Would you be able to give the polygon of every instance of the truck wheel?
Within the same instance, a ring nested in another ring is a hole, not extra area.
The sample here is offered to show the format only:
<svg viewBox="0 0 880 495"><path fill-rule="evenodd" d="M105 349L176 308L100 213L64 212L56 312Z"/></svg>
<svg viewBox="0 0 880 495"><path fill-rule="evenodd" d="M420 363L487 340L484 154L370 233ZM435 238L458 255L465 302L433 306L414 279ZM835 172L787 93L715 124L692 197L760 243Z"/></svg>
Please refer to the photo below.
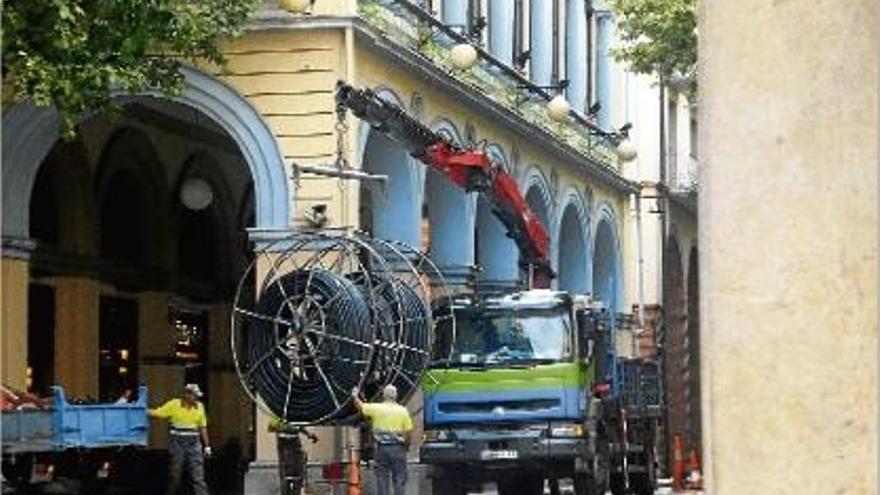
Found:
<svg viewBox="0 0 880 495"><path fill-rule="evenodd" d="M440 472L435 474L431 481L433 495L466 495L466 492L460 476L453 472Z"/></svg>
<svg viewBox="0 0 880 495"><path fill-rule="evenodd" d="M609 478L609 489L613 495L628 495L626 492L626 486L623 474L616 473L612 473Z"/></svg>
<svg viewBox="0 0 880 495"><path fill-rule="evenodd" d="M544 491L544 478L538 475L532 476L512 476L508 478L499 480L497 482L498 491L499 495L543 495Z"/></svg>
<svg viewBox="0 0 880 495"><path fill-rule="evenodd" d="M630 476L630 483L632 490L635 495L652 495L654 492L654 482L649 474L639 473Z"/></svg>
<svg viewBox="0 0 880 495"><path fill-rule="evenodd" d="M584 473L576 475L573 478L574 491L575 495L605 495L606 489L602 481L589 474Z"/></svg>

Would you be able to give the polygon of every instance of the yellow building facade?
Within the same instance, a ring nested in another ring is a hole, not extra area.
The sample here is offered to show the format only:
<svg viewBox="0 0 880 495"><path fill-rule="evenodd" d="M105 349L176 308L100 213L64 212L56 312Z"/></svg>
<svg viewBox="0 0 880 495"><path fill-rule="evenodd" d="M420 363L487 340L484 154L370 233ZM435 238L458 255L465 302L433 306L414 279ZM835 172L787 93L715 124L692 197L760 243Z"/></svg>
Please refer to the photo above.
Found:
<svg viewBox="0 0 880 495"><path fill-rule="evenodd" d="M151 405L173 397L187 380L205 387L211 434L223 457L239 471L251 459L256 467L272 465L275 441L266 431L266 419L240 389L228 343L233 293L252 253L289 232L315 230L314 211L326 212L327 226L359 229L426 249L455 286L467 291L480 284L520 284L515 247L480 200L457 189L352 116L339 123L333 93L338 80L374 90L457 143L481 147L515 177L526 200L548 229L557 288L590 295L622 310L637 303L633 197L641 188L631 174L626 175L609 142L586 125L589 104L602 96L600 60L580 65L569 60L584 54L562 34L538 43L545 14L534 0L521 5L519 39L533 40L528 67L517 71L510 60L515 50L491 24L504 2L481 2L482 15L490 18L488 33L480 34L487 47L476 67L467 72L452 67L448 56L455 41L413 9L377 1L318 0L308 15L293 15L268 2L256 15L248 32L225 46L228 65L222 68L186 68L186 90L177 98L141 94L119 99L124 110L119 118L92 117L81 122L76 140L60 142L53 111L22 104L4 109L3 151L2 368L4 384L43 391L51 384L62 384L70 395L111 399L121 386L136 381L149 385ZM545 113L546 96L534 87L568 78L573 114L564 122L554 122ZM598 26L596 17L580 10L584 2L559 1L548 24L575 30ZM389 177L387 182L345 180L303 172L298 165L340 166ZM339 458L353 434L321 428L313 460ZM625 121L626 113L609 99L604 103L608 133ZM436 3L439 18L451 25L462 2ZM154 423L150 445L164 448L164 429ZM472 11L460 11L467 23Z"/></svg>

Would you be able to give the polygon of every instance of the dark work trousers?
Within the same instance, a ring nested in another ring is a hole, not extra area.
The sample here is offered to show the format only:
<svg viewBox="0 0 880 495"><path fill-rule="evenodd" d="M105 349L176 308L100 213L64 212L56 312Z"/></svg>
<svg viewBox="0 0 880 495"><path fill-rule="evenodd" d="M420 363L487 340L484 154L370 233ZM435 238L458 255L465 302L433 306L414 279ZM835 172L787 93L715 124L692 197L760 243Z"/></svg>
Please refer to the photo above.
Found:
<svg viewBox="0 0 880 495"><path fill-rule="evenodd" d="M204 474L204 455L199 435L180 435L170 434L169 439L169 450L170 460L168 490L167 495L176 495L179 488L184 468L187 472L193 486L193 495L208 495L207 487Z"/></svg>
<svg viewBox="0 0 880 495"><path fill-rule="evenodd" d="M276 435L277 445L277 450L279 465L279 472L281 487L281 495L301 495L305 480L306 455L301 443L299 435L295 433L279 433Z"/></svg>
<svg viewBox="0 0 880 495"><path fill-rule="evenodd" d="M393 495L404 495L407 476L407 467L406 458L407 450L405 445L401 444L383 445L381 444L376 447L376 467L377 495L391 495L389 488L389 482L392 482L393 490Z"/></svg>

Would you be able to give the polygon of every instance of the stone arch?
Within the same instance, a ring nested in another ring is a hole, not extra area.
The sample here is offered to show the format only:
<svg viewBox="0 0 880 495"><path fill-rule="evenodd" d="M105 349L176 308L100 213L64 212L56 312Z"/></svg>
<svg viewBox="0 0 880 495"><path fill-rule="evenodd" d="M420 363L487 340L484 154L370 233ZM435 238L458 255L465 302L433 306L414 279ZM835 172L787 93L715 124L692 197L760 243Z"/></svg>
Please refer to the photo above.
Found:
<svg viewBox="0 0 880 495"><path fill-rule="evenodd" d="M97 210L93 193L94 187L93 171L88 165L85 146L82 137L69 141L60 141L56 143L37 172L29 201L29 214L28 235L31 239L43 243L54 244L58 251L83 255L95 255L98 249Z"/></svg>
<svg viewBox="0 0 880 495"><path fill-rule="evenodd" d="M254 181L256 218L256 229L288 229L292 215L292 196L281 151L278 142L259 112L239 94L225 83L192 67L183 67L184 89L179 96L169 99L194 108L206 115L227 132L236 144L249 168ZM24 102L11 108L3 116L2 155L4 166L2 170L3 192L2 206L4 211L3 236L9 238L24 238L28 236L29 214L28 203L38 168L59 138L58 114L53 108L39 107ZM123 103L141 98L167 98L159 94L149 93L137 96L121 96L117 99Z"/></svg>
<svg viewBox="0 0 880 495"><path fill-rule="evenodd" d="M170 240L168 236L169 215L167 199L170 193L161 162L153 142L147 134L138 128L126 126L115 131L106 142L101 152L95 177L95 191L98 208L100 256L124 260L153 267L167 268L170 254Z"/></svg>
<svg viewBox="0 0 880 495"><path fill-rule="evenodd" d="M593 242L592 293L594 298L604 302L616 310L624 308L623 294L621 250L616 218L613 210L608 204L602 204L597 209L596 225L594 229Z"/></svg>
<svg viewBox="0 0 880 495"><path fill-rule="evenodd" d="M591 293L592 268L589 262L589 221L582 196L575 190L570 188L563 196L561 211L556 227L558 243L557 257L558 285L559 289L574 293Z"/></svg>
<svg viewBox="0 0 880 495"><path fill-rule="evenodd" d="M516 244L507 234L506 228L495 216L491 210L491 206L484 198L477 199L475 226L475 260L480 269L478 276L480 283L489 286L504 286L515 285L519 278L519 271L518 267L519 253ZM506 155L500 145L490 143L486 148L486 152L492 160L506 170L511 170Z"/></svg>
<svg viewBox="0 0 880 495"><path fill-rule="evenodd" d="M423 179L421 169L409 155L405 148L367 125L361 125L359 140L361 144L360 167L368 173L387 175L389 180L383 184L372 182L362 181L361 190L360 220L361 228L378 238L403 242L418 248L421 244L421 184ZM403 108L403 102L395 92L387 88L381 87L375 90L378 96Z"/></svg>
<svg viewBox="0 0 880 495"><path fill-rule="evenodd" d="M460 283L466 282L474 262L474 222L476 203L476 195L469 194L462 188L451 182L447 177L432 169L428 169L425 176L424 195L424 202L429 230L429 241L431 256L452 281ZM453 123L446 119L440 119L433 124L432 129L458 145L462 144L461 134Z"/></svg>
<svg viewBox="0 0 880 495"><path fill-rule="evenodd" d="M233 241L243 227L240 223L239 208L227 181L220 171L217 158L208 152L201 150L191 154L186 158L173 188L173 195L179 199L184 182L189 178L198 178L206 181L210 186L214 196L213 200L204 210L194 211L190 210L180 201L172 201L172 215L177 234L176 258L178 271L201 279L228 285L235 282L235 266L231 263L235 259L236 249L242 243ZM248 187L245 197L252 196L252 190ZM228 252L219 251L223 247L227 248ZM211 239L210 245L205 240Z"/></svg>
<svg viewBox="0 0 880 495"><path fill-rule="evenodd" d="M524 197L532 210L538 216L550 236L552 230L550 227L553 214L553 199L548 181L542 172L538 167L534 166L527 171L521 188L524 192Z"/></svg>

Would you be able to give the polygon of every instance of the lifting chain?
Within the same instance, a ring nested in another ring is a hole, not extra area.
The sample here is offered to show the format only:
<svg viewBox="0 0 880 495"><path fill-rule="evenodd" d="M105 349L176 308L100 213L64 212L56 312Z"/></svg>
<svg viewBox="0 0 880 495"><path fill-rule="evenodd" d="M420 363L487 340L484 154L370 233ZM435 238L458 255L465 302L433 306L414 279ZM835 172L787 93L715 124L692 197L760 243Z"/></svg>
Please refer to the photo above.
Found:
<svg viewBox="0 0 880 495"><path fill-rule="evenodd" d="M345 142L348 130L347 115L347 110L344 104L337 102L336 109L336 114L337 118L335 126L336 137L337 141L336 146L336 155L335 166L341 171L349 168L349 164L345 154ZM343 180L339 178L337 185L340 190L344 189L345 185Z"/></svg>

